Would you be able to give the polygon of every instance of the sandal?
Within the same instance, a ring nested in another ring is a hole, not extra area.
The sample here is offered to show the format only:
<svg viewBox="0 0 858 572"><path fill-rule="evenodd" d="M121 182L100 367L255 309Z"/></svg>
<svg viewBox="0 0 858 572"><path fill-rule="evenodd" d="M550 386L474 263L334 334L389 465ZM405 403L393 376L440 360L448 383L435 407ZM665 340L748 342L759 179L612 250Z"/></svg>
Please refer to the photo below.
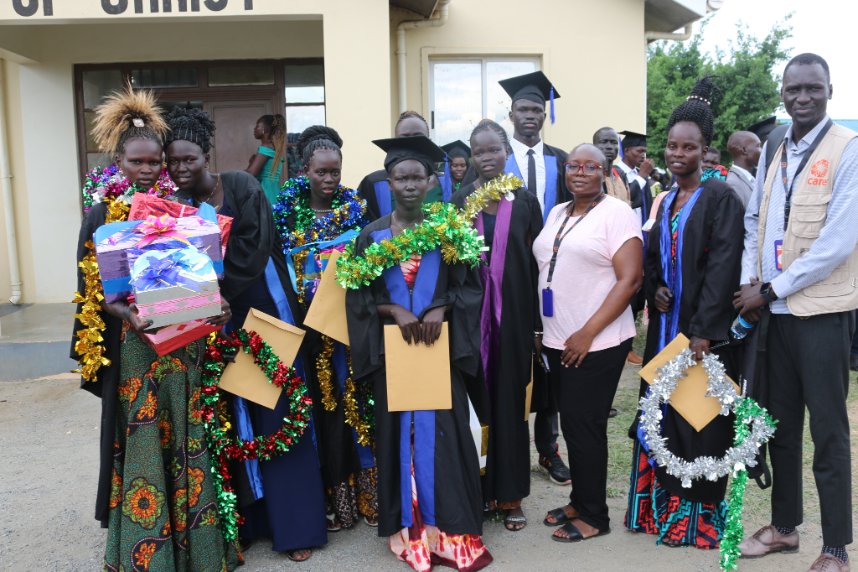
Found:
<svg viewBox="0 0 858 572"><path fill-rule="evenodd" d="M509 509L504 511L505 515L503 521L505 528L509 531L516 532L521 530L527 526L527 520L521 508L520 507L515 509ZM516 510L521 514L511 514Z"/></svg>
<svg viewBox="0 0 858 572"><path fill-rule="evenodd" d="M567 504L566 506L554 509L548 512L546 517L543 521L544 525L552 527L563 525L578 517L578 511L573 509L574 513L571 517L566 513L565 508L572 506ZM548 518L553 518L554 522L549 521Z"/></svg>
<svg viewBox="0 0 858 572"><path fill-rule="evenodd" d="M604 530L600 530L594 535L585 537L577 527L570 521L557 529L565 532L567 536L563 537L552 534L551 539L555 541L565 543L578 542L606 535L610 533L610 527Z"/></svg>
<svg viewBox="0 0 858 572"><path fill-rule="evenodd" d="M296 562L303 562L308 560L312 555L312 550L308 548L303 549L299 549L291 550L286 551L286 555L291 561Z"/></svg>
<svg viewBox="0 0 858 572"><path fill-rule="evenodd" d="M362 517L364 521L368 526L377 528L379 525L378 521L378 517L371 518L366 516Z"/></svg>
<svg viewBox="0 0 858 572"><path fill-rule="evenodd" d="M327 532L331 532L331 533L340 531L342 528L341 524L338 521L333 513L326 515L327 528Z"/></svg>

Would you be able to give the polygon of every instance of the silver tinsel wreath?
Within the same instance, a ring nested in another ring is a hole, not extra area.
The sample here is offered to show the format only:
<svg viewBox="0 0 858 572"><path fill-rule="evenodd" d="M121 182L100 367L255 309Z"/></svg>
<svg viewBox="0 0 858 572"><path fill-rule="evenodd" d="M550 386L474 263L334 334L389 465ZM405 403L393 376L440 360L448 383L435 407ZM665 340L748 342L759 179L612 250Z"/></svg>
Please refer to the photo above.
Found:
<svg viewBox="0 0 858 572"><path fill-rule="evenodd" d="M640 421L650 454L658 464L666 469L667 473L681 480L682 487L690 488L692 481L704 478L713 481L756 464L755 458L759 447L773 436L774 428L767 425L763 417L757 415L747 420L751 426L748 436L740 444L730 447L722 457L700 456L690 462L675 455L666 447L668 439L661 435L662 404L667 404L679 381L687 375L686 371L697 364L690 349L686 349L658 370L658 375L651 385L648 392L640 401L641 416ZM734 386L725 373L724 366L716 355L710 353L703 357L703 366L708 376L708 388L706 396L717 398L721 404L720 415L728 415L745 398L737 393Z"/></svg>

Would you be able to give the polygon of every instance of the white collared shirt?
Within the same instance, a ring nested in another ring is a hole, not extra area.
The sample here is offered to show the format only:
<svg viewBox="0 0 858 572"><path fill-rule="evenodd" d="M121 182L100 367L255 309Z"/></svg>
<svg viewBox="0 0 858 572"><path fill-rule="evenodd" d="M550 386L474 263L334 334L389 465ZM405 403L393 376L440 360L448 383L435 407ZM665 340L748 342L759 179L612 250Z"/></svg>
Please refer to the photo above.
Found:
<svg viewBox="0 0 858 572"><path fill-rule="evenodd" d="M755 177L747 170L740 166L734 162L730 168L734 170L753 187L755 183Z"/></svg>
<svg viewBox="0 0 858 572"><path fill-rule="evenodd" d="M546 179L544 153L544 144L541 139L534 147L529 147L523 143L513 138L509 140L511 147L524 182L527 183L529 174L528 169L528 157L527 153L531 148L534 152L534 158L536 169L536 177L537 189L528 189L534 192L539 202L541 210L545 210L544 200Z"/></svg>
<svg viewBox="0 0 858 572"><path fill-rule="evenodd" d="M646 184L646 180L638 174L638 169L630 167L624 161L620 160L613 164L620 168L626 176L627 181L630 185L633 181L637 182L642 192L645 192ZM632 209L639 217L642 217L642 207Z"/></svg>

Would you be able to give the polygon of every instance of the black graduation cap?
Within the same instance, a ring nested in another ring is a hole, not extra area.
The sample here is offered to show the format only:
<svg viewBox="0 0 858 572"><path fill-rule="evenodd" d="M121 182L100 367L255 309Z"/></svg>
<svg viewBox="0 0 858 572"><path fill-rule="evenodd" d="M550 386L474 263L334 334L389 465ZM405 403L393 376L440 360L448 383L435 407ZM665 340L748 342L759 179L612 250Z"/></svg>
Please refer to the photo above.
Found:
<svg viewBox="0 0 858 572"><path fill-rule="evenodd" d="M461 157L467 159L471 156L470 147L460 140L457 140L440 147L447 153L448 158Z"/></svg>
<svg viewBox="0 0 858 572"><path fill-rule="evenodd" d="M426 136L420 135L419 136L403 137L374 140L373 143L387 153L384 163L385 169L389 172L394 165L404 160L413 159L418 161L427 166L427 170L432 174L435 170L435 165L444 160L445 152Z"/></svg>
<svg viewBox="0 0 858 572"><path fill-rule="evenodd" d="M556 90L551 82L542 71L536 71L531 73L502 80L498 82L511 98L513 103L518 100L524 99L545 105L546 100L550 102L550 115L552 124L555 120L554 105L554 100L560 98L560 94Z"/></svg>
<svg viewBox="0 0 858 572"><path fill-rule="evenodd" d="M771 131L775 129L777 121L777 119L774 115L757 122L746 129L755 134L760 140L764 142Z"/></svg>
<svg viewBox="0 0 858 572"><path fill-rule="evenodd" d="M631 131L625 130L618 133L623 136L621 144L623 150L633 147L647 146L647 135Z"/></svg>

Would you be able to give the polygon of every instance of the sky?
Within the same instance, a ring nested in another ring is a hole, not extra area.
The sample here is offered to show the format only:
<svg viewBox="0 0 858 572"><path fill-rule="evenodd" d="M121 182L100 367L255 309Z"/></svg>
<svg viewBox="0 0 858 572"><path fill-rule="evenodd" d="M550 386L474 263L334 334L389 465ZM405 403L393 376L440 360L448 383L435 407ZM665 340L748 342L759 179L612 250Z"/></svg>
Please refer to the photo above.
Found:
<svg viewBox="0 0 858 572"><path fill-rule="evenodd" d="M833 96L828 106L829 115L835 119L858 119L858 64L853 57L856 51L854 43L858 37L858 0L724 0L722 8L708 18L703 45L704 50L714 52L717 47L728 52L730 39L734 37L738 25L745 24L752 36L761 39L789 12L794 12L789 24L792 29L792 36L785 44L791 56L806 52L813 52L823 57L829 63L833 88ZM785 61L774 70L778 75L782 74ZM699 24L695 24L695 32L699 31ZM777 115L786 116L781 109Z"/></svg>

